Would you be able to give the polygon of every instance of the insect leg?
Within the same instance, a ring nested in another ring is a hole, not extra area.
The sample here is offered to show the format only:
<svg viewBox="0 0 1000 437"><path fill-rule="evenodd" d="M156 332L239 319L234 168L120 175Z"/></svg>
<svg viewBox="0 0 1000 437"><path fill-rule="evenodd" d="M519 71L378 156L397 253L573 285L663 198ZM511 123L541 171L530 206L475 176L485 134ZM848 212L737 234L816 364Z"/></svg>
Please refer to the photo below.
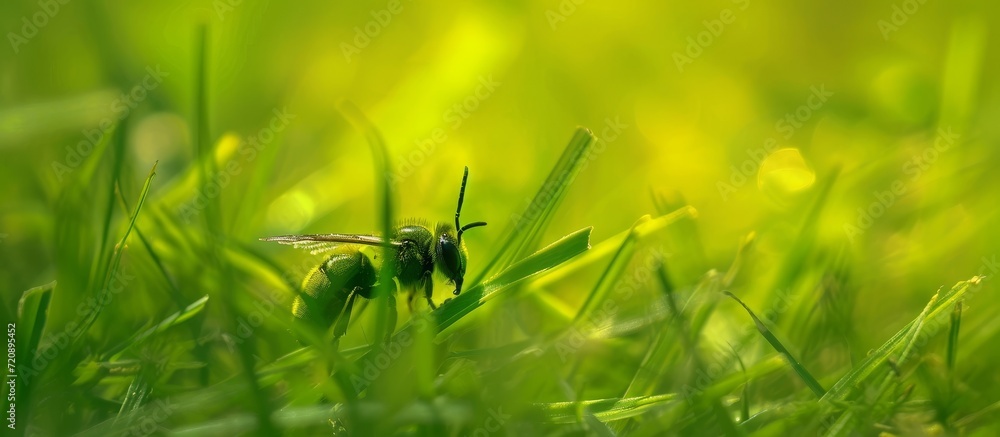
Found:
<svg viewBox="0 0 1000 437"><path fill-rule="evenodd" d="M338 339L346 333L350 321L353 305L359 293L358 292L360 287L356 287L350 291L350 292L345 305L341 309L337 315L333 318L334 338ZM335 310L334 308L330 308L331 310Z"/></svg>
<svg viewBox="0 0 1000 437"><path fill-rule="evenodd" d="M407 301L408 309L411 314L414 312L413 307L413 302L416 295L416 293L414 289L410 289L409 291L408 289Z"/></svg>
<svg viewBox="0 0 1000 437"><path fill-rule="evenodd" d="M431 309L434 310L437 308L432 299L433 289L434 285L430 274L426 274L421 284L424 290L425 297Z"/></svg>
<svg viewBox="0 0 1000 437"><path fill-rule="evenodd" d="M387 297L387 303L388 307L387 316L387 329L385 335L384 342L388 343L392 336L395 330L397 321L397 307L395 293L389 293Z"/></svg>

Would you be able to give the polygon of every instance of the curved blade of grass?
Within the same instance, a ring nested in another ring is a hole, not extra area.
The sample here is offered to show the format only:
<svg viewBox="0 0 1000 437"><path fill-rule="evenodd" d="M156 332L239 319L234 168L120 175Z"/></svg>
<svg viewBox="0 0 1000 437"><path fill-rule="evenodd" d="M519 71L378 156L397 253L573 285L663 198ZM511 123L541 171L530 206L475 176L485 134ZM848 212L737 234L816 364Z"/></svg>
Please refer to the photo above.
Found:
<svg viewBox="0 0 1000 437"><path fill-rule="evenodd" d="M806 384L818 397L822 398L827 393L818 382L798 360L793 356L744 302L730 292L726 291L725 294L743 306L753 320L758 330L777 352L783 354L793 369Z"/></svg>
<svg viewBox="0 0 1000 437"><path fill-rule="evenodd" d="M483 304L496 297L507 288L525 279L553 268L590 249L589 240L592 228L588 227L575 232L564 237L524 259L512 265L494 277L482 283L478 284L441 307L435 313L439 331L445 329Z"/></svg>
<svg viewBox="0 0 1000 437"><path fill-rule="evenodd" d="M125 232L119 242L115 247L111 262L108 267L101 290L98 291L97 302L105 302L110 291L108 287L112 279L116 277L120 268L121 257L126 245L129 236L133 228L147 196L155 173L158 162L152 166L148 176L145 181L138 201L133 211L128 225ZM96 321L104 306L100 306L94 311L90 312L81 325L78 336L73 339L74 344L83 337Z"/></svg>
<svg viewBox="0 0 1000 437"><path fill-rule="evenodd" d="M202 311L205 307L209 299L209 295L205 295L182 310L174 313L167 317L158 324L135 336L135 337L103 354L109 360L114 360L120 358L120 354L141 343L165 331L190 319Z"/></svg>
<svg viewBox="0 0 1000 437"><path fill-rule="evenodd" d="M925 318L923 313L905 326L879 348L867 356L861 364L839 380L822 399L826 401L832 401L845 400L853 389L858 387L879 368L884 366L892 354L905 348L910 344L912 330L924 319L931 320L939 316L957 303L964 296L971 286L980 284L984 277L978 276L966 281L961 281L935 300L933 305L927 308Z"/></svg>
<svg viewBox="0 0 1000 437"><path fill-rule="evenodd" d="M652 409L665 406L681 397L676 394L658 395L627 398L617 398L581 401L571 402L539 403L533 405L546 415L548 421L559 424L566 424L577 423L582 421L584 409L598 419L604 422L634 417Z"/></svg>
<svg viewBox="0 0 1000 437"><path fill-rule="evenodd" d="M524 212L515 216L504 231L503 244L473 283L478 283L497 272L506 268L516 261L532 252L537 245L542 233L550 222L553 213L564 197L569 185L580 171L583 160L588 154L596 138L589 129L581 127L575 131L574 135L544 183Z"/></svg>
<svg viewBox="0 0 1000 437"><path fill-rule="evenodd" d="M23 384L19 385L17 408L22 417L29 417L28 412L31 385L27 379L28 371L35 358L42 335L46 325L49 307L53 290L56 286L56 281L47 284L32 288L24 292L19 301L17 313L18 321L16 374L21 376ZM10 404L5 395L5 411L10 408Z"/></svg>
<svg viewBox="0 0 1000 437"><path fill-rule="evenodd" d="M32 288L24 292L18 303L18 334L20 346L18 350L21 363L29 363L33 362L35 352L39 343L47 321L48 309L53 290L56 286L56 281L44 285Z"/></svg>

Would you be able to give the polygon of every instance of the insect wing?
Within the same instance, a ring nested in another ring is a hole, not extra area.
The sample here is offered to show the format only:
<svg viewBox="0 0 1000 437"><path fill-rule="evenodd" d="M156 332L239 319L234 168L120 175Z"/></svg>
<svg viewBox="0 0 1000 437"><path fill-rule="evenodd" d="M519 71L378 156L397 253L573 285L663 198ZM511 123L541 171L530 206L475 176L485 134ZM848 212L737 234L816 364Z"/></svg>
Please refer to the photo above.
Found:
<svg viewBox="0 0 1000 437"><path fill-rule="evenodd" d="M401 243L373 235L339 234L313 234L311 235L290 235L261 238L261 241L265 241L276 242L282 244L291 245L296 248L306 250L313 254L317 254L331 251L345 244L356 244L383 247L393 248L401 246Z"/></svg>

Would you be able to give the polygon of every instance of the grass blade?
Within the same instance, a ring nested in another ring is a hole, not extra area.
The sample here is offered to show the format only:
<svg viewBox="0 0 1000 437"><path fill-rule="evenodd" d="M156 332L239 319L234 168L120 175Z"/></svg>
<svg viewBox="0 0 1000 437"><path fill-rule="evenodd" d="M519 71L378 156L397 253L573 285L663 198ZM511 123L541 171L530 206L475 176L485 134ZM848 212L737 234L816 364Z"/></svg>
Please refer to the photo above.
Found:
<svg viewBox="0 0 1000 437"><path fill-rule="evenodd" d="M167 317L156 325L137 335L133 338L114 348L104 354L105 358L101 359L113 360L118 359L121 353L163 332L188 320L201 312L205 307L209 299L209 295L205 295L182 310L174 313Z"/></svg>
<svg viewBox="0 0 1000 437"><path fill-rule="evenodd" d="M474 283L478 283L495 273L504 269L533 251L552 217L553 213L565 195L567 189L578 173L596 138L588 129L580 127L576 131L573 137L564 150L559 160L525 211L509 223L500 242L504 242L494 258L488 263Z"/></svg>
<svg viewBox="0 0 1000 437"><path fill-rule="evenodd" d="M20 363L24 364L32 362L46 324L49 304L51 300L52 293L56 286L56 282L53 282L25 291L19 301L18 308L19 341Z"/></svg>
<svg viewBox="0 0 1000 437"><path fill-rule="evenodd" d="M506 269L494 277L475 286L441 307L435 314L439 330L443 330L485 303L499 295L503 290L525 279L558 266L584 252L590 248L589 240L592 229L588 227L566 236Z"/></svg>
<svg viewBox="0 0 1000 437"><path fill-rule="evenodd" d="M818 397L822 398L827 393L822 387L803 365L797 361L793 355L783 345L744 302L728 291L725 294L743 306L753 320L757 328L764 337L771 345L775 350L784 355L789 363L795 371L806 384Z"/></svg>
<svg viewBox="0 0 1000 437"><path fill-rule="evenodd" d="M666 406L680 397L675 394L658 395L624 398L620 399L616 398L569 402L545 403L537 403L533 406L540 409L550 423L565 424L578 423L582 419L584 409L598 419L604 422L634 417L653 409Z"/></svg>
<svg viewBox="0 0 1000 437"><path fill-rule="evenodd" d="M589 239L592 229L588 227L568 235L508 268L488 281L477 284L441 306L435 311L430 313L437 337L442 335L443 331L485 303L501 294L506 289L528 278L556 267L589 249ZM426 319L419 319L418 323L414 322L415 317L408 321L390 340L390 344L402 336L413 338L415 329L426 329ZM369 362L383 350L379 348L372 348L358 359L357 363Z"/></svg>
<svg viewBox="0 0 1000 437"><path fill-rule="evenodd" d="M157 164L154 163L145 181L138 201L133 211L129 222L125 232L115 248L107 273L104 278L103 286L98 292L97 298L99 302L104 302L108 293L110 293L109 286L110 282L118 275L121 260L128 238L135 226L136 220L141 210L149 191L152 180L155 175ZM73 339L74 343L85 336L86 332L93 326L101 312L103 307L99 307L94 311L90 312L87 317L83 320L78 336Z"/></svg>
<svg viewBox="0 0 1000 437"><path fill-rule="evenodd" d="M17 367L16 374L21 376L21 383L18 393L17 411L24 417L30 417L28 409L31 405L30 396L32 386L27 378L30 366L34 363L41 337L46 325L52 294L57 282L53 282L26 290L19 301L17 315L18 319L17 346ZM10 408L10 402L5 395L5 411Z"/></svg>
<svg viewBox="0 0 1000 437"><path fill-rule="evenodd" d="M947 353L947 366L950 371L954 371L955 362L956 360L962 312L962 303L960 302L956 304L951 316L951 320Z"/></svg>
<svg viewBox="0 0 1000 437"><path fill-rule="evenodd" d="M146 371L144 366L140 373L134 377L127 391L118 414L116 417L116 421L137 410L142 406L150 391L150 387L146 380Z"/></svg>
<svg viewBox="0 0 1000 437"><path fill-rule="evenodd" d="M373 157L375 180L380 199L380 206L377 215L380 219L379 227L386 238L392 234L393 227L392 186L388 177L391 167L385 142L382 136L368 118L353 104L349 102L343 102L338 106L343 115L358 129L363 133L371 149ZM376 318L377 322L374 338L380 341L389 337L393 333L389 313L396 310L389 307L390 293L394 292L395 284L393 280L396 270L396 266L392 257L385 257L379 273L379 286L376 291Z"/></svg>
<svg viewBox="0 0 1000 437"><path fill-rule="evenodd" d="M983 276L978 276L966 281L962 281L958 283L942 295L934 299L934 304L927 308L925 318L923 313L905 326L879 348L870 354L861 364L839 380L827 393L823 399L827 401L836 401L846 399L852 390L859 386L879 368L884 367L892 354L907 347L912 342L908 340L913 329L925 319L932 320L957 303L973 285L978 285L982 282Z"/></svg>
<svg viewBox="0 0 1000 437"><path fill-rule="evenodd" d="M641 218L635 223L618 249L610 263L576 315L573 322L576 326L585 321L610 293L632 258L638 244L647 236L683 218L696 216L696 210L689 206L651 220L648 215Z"/></svg>
<svg viewBox="0 0 1000 437"><path fill-rule="evenodd" d="M114 208L116 193L119 182L124 159L127 139L127 117L117 126L112 133L115 138L115 144L112 156L112 171L105 213L100 238L100 247L97 253L101 255L96 257L92 267L93 271L105 271L105 262L109 262L110 258L105 258L104 254L108 244Z"/></svg>

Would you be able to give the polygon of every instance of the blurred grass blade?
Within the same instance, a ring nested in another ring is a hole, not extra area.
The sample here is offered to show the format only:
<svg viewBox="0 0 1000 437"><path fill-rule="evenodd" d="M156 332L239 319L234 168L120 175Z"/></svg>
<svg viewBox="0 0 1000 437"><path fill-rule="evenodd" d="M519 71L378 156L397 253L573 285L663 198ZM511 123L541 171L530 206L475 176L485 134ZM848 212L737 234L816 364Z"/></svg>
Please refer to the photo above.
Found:
<svg viewBox="0 0 1000 437"><path fill-rule="evenodd" d="M977 98L981 98L980 93L980 77L989 39L989 25L985 23L981 17L968 14L955 18L951 26L944 63L938 128L963 132L967 131L977 105Z"/></svg>
<svg viewBox="0 0 1000 437"><path fill-rule="evenodd" d="M726 291L725 294L743 306L753 320L757 328L774 349L785 356L789 363L795 371L806 384L818 397L822 398L827 393L814 377L795 358L783 345L744 302L730 292Z"/></svg>
<svg viewBox="0 0 1000 437"><path fill-rule="evenodd" d="M830 194L835 183L839 176L840 168L833 168L829 173L815 189L817 193L813 202L803 220L798 234L793 241L780 265L777 276L773 280L769 287L765 289L770 293L764 302L773 302L779 290L786 290L794 288L795 282L799 280L806 269L810 254L814 253L816 248L822 214L830 199Z"/></svg>
<svg viewBox="0 0 1000 437"><path fill-rule="evenodd" d="M947 366L950 371L954 371L954 369L957 353L962 311L962 303L960 300L955 306L955 308L951 315L951 321L950 325L948 346L947 353Z"/></svg>
<svg viewBox="0 0 1000 437"><path fill-rule="evenodd" d="M566 194L567 189L578 173L595 140L594 136L587 128L579 127L564 150L560 158L531 202L520 215L512 216L513 220L508 225L499 241L504 241L494 257L485 267L473 283L479 283L485 278L509 266L516 261L532 252L537 245L554 212Z"/></svg>
<svg viewBox="0 0 1000 437"><path fill-rule="evenodd" d="M19 366L32 362L46 324L52 293L56 286L56 281L44 285L32 288L24 292L18 303L18 338Z"/></svg>
<svg viewBox="0 0 1000 437"><path fill-rule="evenodd" d="M102 114L120 95L120 91L112 89L104 89L83 94L72 94L64 97L27 103L0 109L0 150L14 148L29 147L35 143L28 141L34 137L70 129L76 130L97 125L101 122Z"/></svg>
<svg viewBox="0 0 1000 437"><path fill-rule="evenodd" d="M96 272L100 271L104 271L106 262L110 262L110 258L104 256L108 244L113 215L116 193L118 191L120 177L124 159L127 140L127 117L112 132L115 139L113 152L111 156L112 160L112 170L110 182L108 186L107 201L99 243L100 244L98 252L99 256L95 258L93 263L91 277L96 277Z"/></svg>
<svg viewBox="0 0 1000 437"><path fill-rule="evenodd" d="M129 222L125 232L119 242L115 247L111 262L105 275L102 288L98 291L97 302L105 302L107 298L107 294L111 292L109 289L110 282L116 278L119 272L121 259L128 239L147 196L151 185L152 180L155 175L157 163L154 163L145 181L138 201L133 211ZM87 332L97 319L104 307L100 305L97 309L87 314L87 316L83 321L78 335L73 339L74 343L85 336Z"/></svg>
<svg viewBox="0 0 1000 437"><path fill-rule="evenodd" d="M33 386L28 378L28 374L32 374L41 369L31 369L32 364L34 363L41 337L47 322L49 307L53 291L58 284L54 281L47 284L29 289L23 293L18 303L17 315L16 350L16 374L20 376L22 384L18 385L16 408L21 417L30 417L28 413L30 394L30 390ZM10 408L10 399L5 395L5 408Z"/></svg>
<svg viewBox="0 0 1000 437"><path fill-rule="evenodd" d="M129 414L139 409L143 404L150 391L150 386L146 381L146 370L141 370L133 379L126 392L126 396L116 417L116 421Z"/></svg>
<svg viewBox="0 0 1000 437"><path fill-rule="evenodd" d="M209 295L205 295L182 310L172 314L156 325L137 335L128 341L112 349L108 352L104 354L106 360L113 360L118 359L121 353L165 331L190 319L202 311L205 307L209 299Z"/></svg>
<svg viewBox="0 0 1000 437"><path fill-rule="evenodd" d="M616 398L573 402L541 403L534 404L547 418L549 422L560 424L567 424L578 423L582 418L584 409L598 419L604 422L634 417L653 409L665 406L680 398L675 394L660 395L626 398L620 399Z"/></svg>
<svg viewBox="0 0 1000 437"><path fill-rule="evenodd" d="M900 330L880 347L866 357L862 363L839 380L827 393L823 399L827 401L838 401L845 400L852 391L862 385L876 370L885 366L888 359L896 352L908 348L912 340L910 336L914 328L925 320L932 320L941 315L963 298L971 286L980 284L984 277L976 276L969 280L959 282L941 296L935 295L932 305L925 309L926 315L923 313Z"/></svg>
<svg viewBox="0 0 1000 437"><path fill-rule="evenodd" d="M589 413L589 412L583 416L583 420L586 425L586 431L591 435L599 437L613 437L617 434L604 423L600 421L597 417Z"/></svg>
<svg viewBox="0 0 1000 437"><path fill-rule="evenodd" d="M195 83L193 124L195 152L197 159L199 174L198 187L207 187L212 181L212 177L218 173L218 169L209 124L209 64L210 60L209 45L209 27L205 24L201 24L197 29L195 44L196 62L194 76ZM204 222L208 231L211 236L222 237L221 202L221 196L209 196L203 211Z"/></svg>
<svg viewBox="0 0 1000 437"><path fill-rule="evenodd" d="M385 142L382 136L371 122L354 104L345 101L340 103L339 108L344 116L358 129L363 133L370 147L373 156L375 181L380 199L380 211L376 212L380 220L379 227L385 239L392 235L393 225L393 200L392 185L389 178L391 167ZM392 334L393 326L389 319L389 312L396 310L388 305L389 294L395 291L395 283L393 279L396 275L396 266L393 257L385 257L379 273L379 285L376 295L377 302L376 309L376 328L373 339L380 341Z"/></svg>

